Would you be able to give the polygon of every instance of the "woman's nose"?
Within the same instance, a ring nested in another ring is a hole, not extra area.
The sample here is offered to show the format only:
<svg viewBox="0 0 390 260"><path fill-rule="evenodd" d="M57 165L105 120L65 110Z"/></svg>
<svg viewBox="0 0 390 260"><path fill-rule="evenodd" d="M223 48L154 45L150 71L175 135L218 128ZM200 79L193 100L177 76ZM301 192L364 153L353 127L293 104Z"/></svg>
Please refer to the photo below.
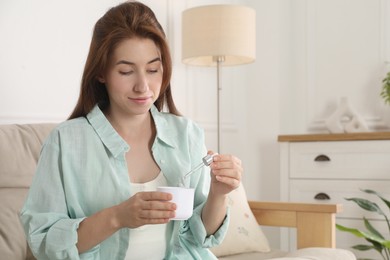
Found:
<svg viewBox="0 0 390 260"><path fill-rule="evenodd" d="M137 79L137 81L135 87L135 91L140 92L145 92L147 91L149 87L148 86L148 82L147 78L145 74L140 74Z"/></svg>

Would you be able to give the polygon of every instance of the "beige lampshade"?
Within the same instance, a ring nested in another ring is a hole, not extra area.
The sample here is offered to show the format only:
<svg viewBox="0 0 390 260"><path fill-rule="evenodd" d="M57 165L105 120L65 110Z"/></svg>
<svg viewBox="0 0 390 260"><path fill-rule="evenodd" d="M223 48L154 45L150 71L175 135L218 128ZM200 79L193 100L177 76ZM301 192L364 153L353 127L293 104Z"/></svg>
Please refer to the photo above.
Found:
<svg viewBox="0 0 390 260"><path fill-rule="evenodd" d="M216 58L223 57L223 65L235 65L249 63L255 61L255 42L256 38L255 27L255 13L254 9L244 6L234 5L210 5L191 8L184 11L182 15L182 59L184 63L192 65L205 66L216 66Z"/></svg>

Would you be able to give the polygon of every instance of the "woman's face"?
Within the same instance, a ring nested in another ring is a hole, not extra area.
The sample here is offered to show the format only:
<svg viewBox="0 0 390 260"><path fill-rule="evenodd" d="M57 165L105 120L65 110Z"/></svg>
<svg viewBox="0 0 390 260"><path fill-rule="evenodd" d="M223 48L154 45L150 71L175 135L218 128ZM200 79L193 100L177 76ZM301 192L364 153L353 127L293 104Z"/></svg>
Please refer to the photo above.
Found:
<svg viewBox="0 0 390 260"><path fill-rule="evenodd" d="M123 41L117 46L110 58L108 68L105 74L98 80L106 85L107 90L109 97L110 103L109 112L125 115L138 115L147 113L152 105L158 97L160 92L162 81L163 71L160 52L155 43L151 39L137 38L132 38Z"/></svg>

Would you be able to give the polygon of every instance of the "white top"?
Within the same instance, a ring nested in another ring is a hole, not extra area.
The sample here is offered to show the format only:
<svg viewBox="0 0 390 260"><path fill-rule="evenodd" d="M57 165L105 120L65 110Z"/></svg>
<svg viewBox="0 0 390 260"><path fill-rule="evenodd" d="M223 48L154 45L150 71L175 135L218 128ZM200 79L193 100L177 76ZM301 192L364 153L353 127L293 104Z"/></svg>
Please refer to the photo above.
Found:
<svg viewBox="0 0 390 260"><path fill-rule="evenodd" d="M146 225L136 228L130 229L129 246L126 255L125 260L160 260L164 259L165 255L167 242L166 235L167 229L169 226L169 224L156 224L154 225ZM138 192L147 191L156 191L157 187L162 186L167 186L167 181L164 175L160 172L158 176L153 180L149 182L143 183L130 183L131 189L131 197Z"/></svg>

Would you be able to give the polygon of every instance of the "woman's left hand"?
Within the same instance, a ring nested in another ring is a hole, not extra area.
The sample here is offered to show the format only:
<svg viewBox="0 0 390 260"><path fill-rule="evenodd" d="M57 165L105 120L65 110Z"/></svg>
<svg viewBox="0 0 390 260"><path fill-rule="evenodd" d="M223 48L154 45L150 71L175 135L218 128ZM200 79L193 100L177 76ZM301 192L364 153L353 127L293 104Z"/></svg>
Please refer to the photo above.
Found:
<svg viewBox="0 0 390 260"><path fill-rule="evenodd" d="M241 180L243 169L241 164L241 160L236 157L232 155L224 154L218 154L214 156L213 161L210 165L211 171L212 182L211 183L211 191L217 194L224 195L239 187ZM213 154L210 150L208 154Z"/></svg>

